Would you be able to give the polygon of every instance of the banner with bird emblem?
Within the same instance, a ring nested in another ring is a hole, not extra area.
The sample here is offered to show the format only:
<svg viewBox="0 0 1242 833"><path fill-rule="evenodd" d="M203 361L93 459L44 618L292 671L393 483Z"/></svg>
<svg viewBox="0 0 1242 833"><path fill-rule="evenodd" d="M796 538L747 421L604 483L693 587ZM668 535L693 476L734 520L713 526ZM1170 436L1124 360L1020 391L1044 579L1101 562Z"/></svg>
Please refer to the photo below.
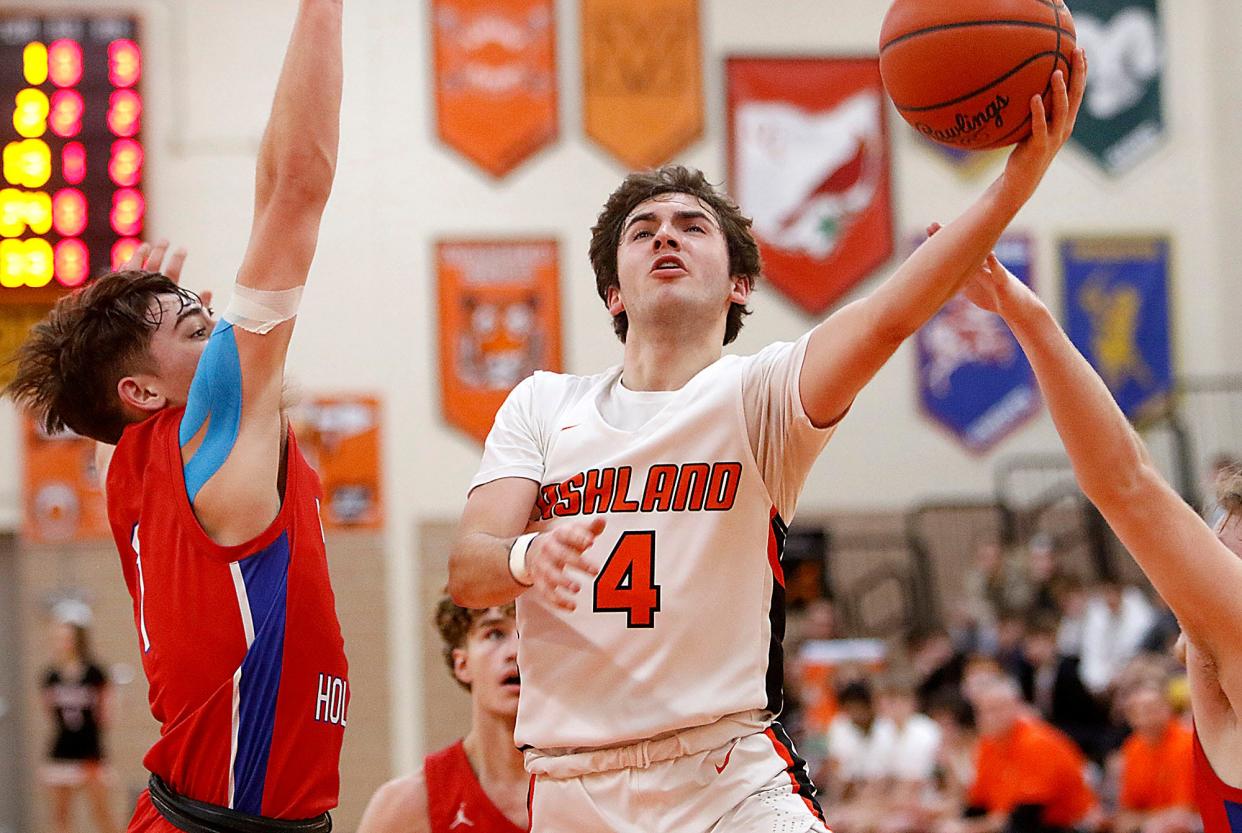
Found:
<svg viewBox="0 0 1242 833"><path fill-rule="evenodd" d="M1064 283L1065 328L1073 343L1097 370L1128 419L1137 422L1160 414L1173 387L1169 310L1169 239L1161 237L1066 238L1059 246Z"/></svg>
<svg viewBox="0 0 1242 833"><path fill-rule="evenodd" d="M439 242L436 247L440 326L440 372L443 410L446 421L483 443L497 412L512 387L537 369L561 371L561 327L559 303L558 246L556 240L454 240Z"/></svg>
<svg viewBox="0 0 1242 833"><path fill-rule="evenodd" d="M704 118L701 43L698 0L582 0L581 9L585 133L631 170L650 169L669 161L703 133Z"/></svg>
<svg viewBox="0 0 1242 833"><path fill-rule="evenodd" d="M558 129L554 7L551 0L432 0L431 7L435 77L434 84L438 133L441 139L494 177L502 177L557 137Z"/></svg>
<svg viewBox="0 0 1242 833"><path fill-rule="evenodd" d="M1087 54L1090 66L1085 96L1072 138L1110 175L1122 175L1145 157L1161 142L1165 134L1161 97L1165 39L1156 0L1074 0L1073 11L1079 43Z"/></svg>
<svg viewBox="0 0 1242 833"><path fill-rule="evenodd" d="M889 259L894 249L893 217L890 178L890 145L885 102L877 58L783 58L733 57L726 61L730 189L743 211L754 219L753 230L762 250L766 279L809 313L820 314Z"/></svg>

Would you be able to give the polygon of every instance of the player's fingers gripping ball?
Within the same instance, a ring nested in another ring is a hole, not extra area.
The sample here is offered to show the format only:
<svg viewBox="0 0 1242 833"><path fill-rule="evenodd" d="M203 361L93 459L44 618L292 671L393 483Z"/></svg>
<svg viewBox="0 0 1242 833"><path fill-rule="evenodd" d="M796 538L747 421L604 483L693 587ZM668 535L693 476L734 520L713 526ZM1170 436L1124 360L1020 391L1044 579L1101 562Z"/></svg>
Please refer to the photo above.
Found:
<svg viewBox="0 0 1242 833"><path fill-rule="evenodd" d="M1017 143L1031 134L1031 98L1051 94L1053 73L1060 68L1069 81L1077 38L1071 13L1061 0L895 0L884 19L880 39L880 69L885 87L903 118L925 136L940 143L968 150L992 149Z"/></svg>

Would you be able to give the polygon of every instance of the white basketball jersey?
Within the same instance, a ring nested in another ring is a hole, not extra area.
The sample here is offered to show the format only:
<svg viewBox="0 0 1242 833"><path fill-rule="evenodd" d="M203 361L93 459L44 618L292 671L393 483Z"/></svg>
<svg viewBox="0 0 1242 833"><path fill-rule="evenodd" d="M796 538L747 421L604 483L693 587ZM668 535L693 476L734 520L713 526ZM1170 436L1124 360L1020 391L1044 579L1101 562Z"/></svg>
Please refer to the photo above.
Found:
<svg viewBox="0 0 1242 833"><path fill-rule="evenodd" d="M584 580L574 613L552 608L537 591L524 593L516 601L522 686L515 738L520 747L581 749L616 745L711 722L727 715L755 710L779 713L783 672L784 594L781 560L787 521L809 467L832 431L813 428L802 410L796 386L806 339L794 344L779 344L751 357L725 356L673 393L635 430L622 430L615 415L620 367L590 378L540 373L522 383L498 414L475 486L506 476L530 477L542 485L530 531L545 531L570 519L605 518L606 528L585 556L602 569L593 582ZM601 413L601 401L612 406L613 420Z"/></svg>

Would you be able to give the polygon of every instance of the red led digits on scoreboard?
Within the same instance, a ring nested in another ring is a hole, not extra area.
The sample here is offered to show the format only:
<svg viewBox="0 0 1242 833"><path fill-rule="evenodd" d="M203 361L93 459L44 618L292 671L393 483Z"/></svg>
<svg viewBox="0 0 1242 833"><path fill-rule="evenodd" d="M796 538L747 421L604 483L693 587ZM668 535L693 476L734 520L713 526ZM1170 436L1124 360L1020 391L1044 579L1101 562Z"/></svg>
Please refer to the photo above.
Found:
<svg viewBox="0 0 1242 833"><path fill-rule="evenodd" d="M66 182L71 185L81 184L85 177L86 171L86 149L80 142L72 142L65 145L62 151L62 174Z"/></svg>
<svg viewBox="0 0 1242 833"><path fill-rule="evenodd" d="M111 250L111 270L118 270L130 259L141 244L139 240L135 238L122 238L115 243Z"/></svg>
<svg viewBox="0 0 1242 833"><path fill-rule="evenodd" d="M48 48L49 78L55 86L65 88L77 85L81 80L83 73L83 59L81 47L77 42L67 39L59 39L51 43Z"/></svg>
<svg viewBox="0 0 1242 833"><path fill-rule="evenodd" d="M66 287L75 287L84 283L89 275L89 251L86 245L80 239L66 239L59 242L54 249L54 273L56 281Z"/></svg>
<svg viewBox="0 0 1242 833"><path fill-rule="evenodd" d="M136 91L128 89L122 89L111 93L107 120L109 128L114 135L121 137L132 137L139 131L142 106L141 98Z"/></svg>
<svg viewBox="0 0 1242 833"><path fill-rule="evenodd" d="M109 175L114 184L124 187L131 187L137 185L142 175L143 151L141 144L131 139L121 139L113 142L109 167Z"/></svg>
<svg viewBox="0 0 1242 833"><path fill-rule="evenodd" d="M69 188L58 191L54 196L52 202L53 226L58 234L64 237L75 237L81 234L86 229L88 222L88 204L86 198L81 191L73 188Z"/></svg>
<svg viewBox="0 0 1242 833"><path fill-rule="evenodd" d="M141 193L133 188L123 188L113 194L113 205L110 218L113 231L120 235L127 236L135 236L140 234L142 230L145 211L145 202Z"/></svg>
<svg viewBox="0 0 1242 833"><path fill-rule="evenodd" d="M81 94L74 90L60 90L52 95L50 102L49 124L53 133L62 138L71 138L81 133L84 104Z"/></svg>
<svg viewBox="0 0 1242 833"><path fill-rule="evenodd" d="M108 51L109 81L114 87L123 88L132 87L139 80L141 69L141 56L138 46L132 40L120 39L109 44Z"/></svg>

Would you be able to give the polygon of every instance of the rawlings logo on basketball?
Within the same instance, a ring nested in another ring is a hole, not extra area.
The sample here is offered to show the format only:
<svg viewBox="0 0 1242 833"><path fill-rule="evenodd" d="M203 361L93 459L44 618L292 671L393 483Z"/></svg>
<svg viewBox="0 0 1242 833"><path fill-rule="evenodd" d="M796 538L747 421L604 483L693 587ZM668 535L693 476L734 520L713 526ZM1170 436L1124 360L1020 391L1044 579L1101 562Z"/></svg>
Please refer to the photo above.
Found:
<svg viewBox="0 0 1242 833"><path fill-rule="evenodd" d="M1054 72L1059 69L1068 77L1076 44L1075 24L1066 6L1046 0L1017 0L946 3L935 3L924 0L894 0L881 27L880 67L885 87L903 118L929 139L967 150L995 148L1019 142L1031 134L1030 102L1034 96L1049 93Z"/></svg>
<svg viewBox="0 0 1242 833"><path fill-rule="evenodd" d="M972 114L956 113L954 127L947 129L937 129L923 122L915 122L914 126L923 134L938 141L962 145L968 145L991 140L991 133L986 129L990 125L1002 130L1005 125L1004 111L1008 108L1010 101L1008 97L999 94L982 111Z"/></svg>

